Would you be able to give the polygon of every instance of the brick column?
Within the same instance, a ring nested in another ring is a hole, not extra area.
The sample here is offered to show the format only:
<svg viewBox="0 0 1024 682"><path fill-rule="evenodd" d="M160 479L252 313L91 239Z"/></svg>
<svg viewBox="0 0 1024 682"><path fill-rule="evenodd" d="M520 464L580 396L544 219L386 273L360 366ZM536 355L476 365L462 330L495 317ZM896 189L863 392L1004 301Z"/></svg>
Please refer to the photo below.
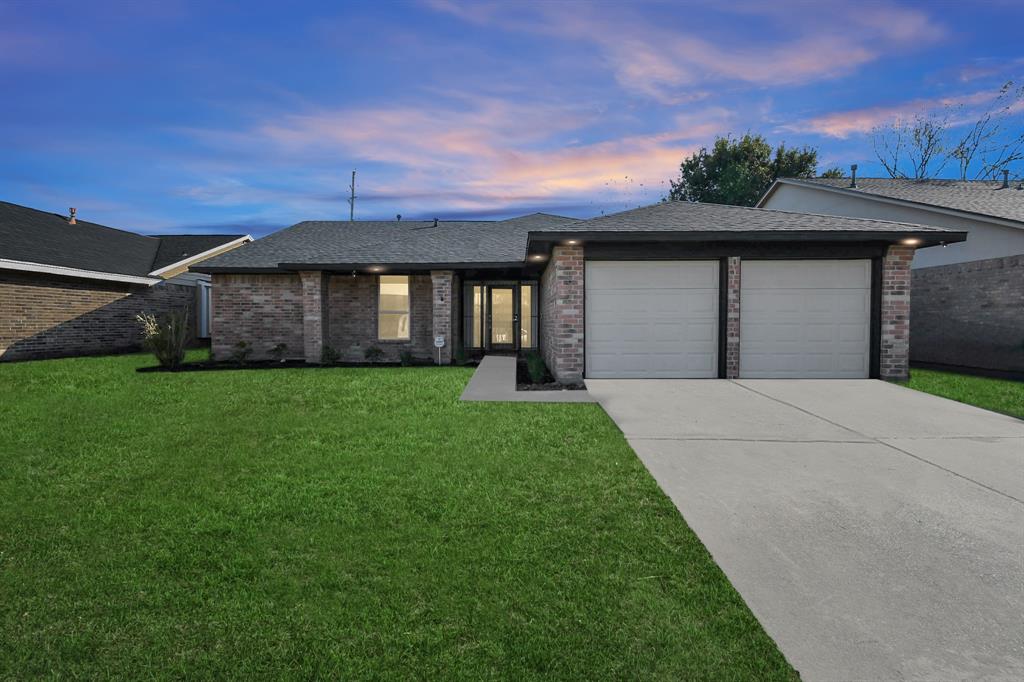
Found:
<svg viewBox="0 0 1024 682"><path fill-rule="evenodd" d="M433 295L433 336L445 336L445 346L439 350L433 348L433 359L439 364L446 365L451 363L452 358L454 338L452 332L452 318L454 287L453 285L454 275L453 271L431 271L431 276Z"/></svg>
<svg viewBox="0 0 1024 682"><path fill-rule="evenodd" d="M327 308L328 288L328 275L322 271L299 271L302 287L303 323L303 336L304 358L307 363L320 363L328 332L328 312Z"/></svg>
<svg viewBox="0 0 1024 682"><path fill-rule="evenodd" d="M582 246L555 246L552 251L551 258L541 278L540 343L544 360L555 379L564 383L581 381L583 377L584 361L584 251Z"/></svg>
<svg viewBox="0 0 1024 682"><path fill-rule="evenodd" d="M888 248L882 263L880 366L880 378L892 381L906 380L909 375L909 349L910 337L909 328L911 277L911 264L914 254L914 248L910 246L894 245Z"/></svg>
<svg viewBox="0 0 1024 682"><path fill-rule="evenodd" d="M725 354L726 378L731 379L739 378L740 362L740 317L741 261L740 257L728 257L727 262L726 285L727 286L726 297L727 306Z"/></svg>

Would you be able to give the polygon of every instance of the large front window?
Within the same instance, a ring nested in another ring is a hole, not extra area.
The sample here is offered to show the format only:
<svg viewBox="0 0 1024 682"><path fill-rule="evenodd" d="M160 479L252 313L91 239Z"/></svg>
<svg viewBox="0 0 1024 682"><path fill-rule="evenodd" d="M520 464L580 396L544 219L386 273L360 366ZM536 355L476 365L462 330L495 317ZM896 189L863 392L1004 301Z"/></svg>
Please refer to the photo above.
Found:
<svg viewBox="0 0 1024 682"><path fill-rule="evenodd" d="M379 279L378 320L378 339L383 340L410 340L409 276L403 276L381 275Z"/></svg>

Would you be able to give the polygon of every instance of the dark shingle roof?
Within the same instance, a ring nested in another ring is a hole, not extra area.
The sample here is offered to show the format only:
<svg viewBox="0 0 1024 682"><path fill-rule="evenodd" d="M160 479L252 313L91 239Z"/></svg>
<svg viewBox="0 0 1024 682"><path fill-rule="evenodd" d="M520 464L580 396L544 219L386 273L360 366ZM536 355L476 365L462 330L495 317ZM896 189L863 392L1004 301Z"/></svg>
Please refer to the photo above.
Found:
<svg viewBox="0 0 1024 682"><path fill-rule="evenodd" d="M433 221L305 221L203 262L198 269L235 268L274 269L280 264L351 264L516 263L525 261L529 232L569 223L570 218L539 213L501 221L439 221L435 228Z"/></svg>
<svg viewBox="0 0 1024 682"><path fill-rule="evenodd" d="M181 253L193 255L239 238L245 235L187 235L145 236L82 220L69 225L66 216L0 201L0 258L86 270L144 277L156 269L185 258Z"/></svg>
<svg viewBox="0 0 1024 682"><path fill-rule="evenodd" d="M153 271L157 270L244 237L246 235L190 235L157 235L156 238L160 240L159 247L152 266Z"/></svg>
<svg viewBox="0 0 1024 682"><path fill-rule="evenodd" d="M850 179L819 178L807 179L787 179L786 182L801 183L826 186L847 191L873 195L909 202L934 206L1024 223L1024 190L1017 189L1020 181L1014 181L1009 188L1002 188L1001 181L917 180L881 178L857 178L857 188L850 188Z"/></svg>
<svg viewBox="0 0 1024 682"><path fill-rule="evenodd" d="M890 221L822 215L727 205L678 201L668 201L635 209L559 226L557 232L621 232L625 233L706 232L750 233L755 232L878 232L886 233L903 232L950 232L943 228Z"/></svg>
<svg viewBox="0 0 1024 682"><path fill-rule="evenodd" d="M525 262L530 239L572 233L595 233L631 235L677 233L733 233L737 234L791 233L802 239L806 233L883 235L933 233L950 235L949 241L960 241L963 234L937 227L870 219L841 217L712 204L665 202L583 221L539 213L502 221L442 221L435 227L432 221L409 221L303 222L210 259L194 268L200 272L293 269L303 266L396 264L417 265L444 264L509 264Z"/></svg>

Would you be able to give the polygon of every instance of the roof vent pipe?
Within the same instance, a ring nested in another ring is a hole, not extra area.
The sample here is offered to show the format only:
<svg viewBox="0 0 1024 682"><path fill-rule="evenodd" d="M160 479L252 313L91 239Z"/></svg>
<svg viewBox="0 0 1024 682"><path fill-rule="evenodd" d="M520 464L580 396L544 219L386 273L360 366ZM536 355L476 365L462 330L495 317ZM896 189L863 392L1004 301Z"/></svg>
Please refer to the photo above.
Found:
<svg viewBox="0 0 1024 682"><path fill-rule="evenodd" d="M401 214L397 214L396 217L397 222L400 222L402 218Z"/></svg>
<svg viewBox="0 0 1024 682"><path fill-rule="evenodd" d="M433 223L433 227L435 227L435 229L438 225L438 218L434 218Z"/></svg>
<svg viewBox="0 0 1024 682"><path fill-rule="evenodd" d="M1002 187L1004 190L1009 188L1009 169L1003 169L1002 172L1003 176L1003 180Z"/></svg>
<svg viewBox="0 0 1024 682"><path fill-rule="evenodd" d="M69 208L69 214L68 223L72 225L77 224L76 215L77 209L73 207Z"/></svg>
<svg viewBox="0 0 1024 682"><path fill-rule="evenodd" d="M857 188L856 178L856 174L858 166L857 164L853 164L850 166L851 174L851 179L850 188Z"/></svg>

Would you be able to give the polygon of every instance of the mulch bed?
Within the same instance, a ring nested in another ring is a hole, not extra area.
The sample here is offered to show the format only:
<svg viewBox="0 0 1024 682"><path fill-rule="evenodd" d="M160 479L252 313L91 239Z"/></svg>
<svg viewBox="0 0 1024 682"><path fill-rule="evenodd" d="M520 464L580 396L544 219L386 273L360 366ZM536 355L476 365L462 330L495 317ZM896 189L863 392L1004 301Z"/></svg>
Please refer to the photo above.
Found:
<svg viewBox="0 0 1024 682"><path fill-rule="evenodd" d="M212 361L185 363L173 368L167 368L160 365L137 368L137 372L143 373L156 372L197 372L201 371L302 369L359 368L402 367L433 367L437 366L433 361L425 359L416 359L411 364L405 365L395 362L340 362L327 365L311 364L301 360L270 361L248 361L244 364L228 361ZM476 366L477 362L467 362L464 366Z"/></svg>
<svg viewBox="0 0 1024 682"><path fill-rule="evenodd" d="M529 374L527 362L524 356L521 355L517 357L516 391L550 391L573 390L585 390L585 386L582 382L572 383L560 383L555 380L546 367L544 378L541 383L534 383Z"/></svg>

